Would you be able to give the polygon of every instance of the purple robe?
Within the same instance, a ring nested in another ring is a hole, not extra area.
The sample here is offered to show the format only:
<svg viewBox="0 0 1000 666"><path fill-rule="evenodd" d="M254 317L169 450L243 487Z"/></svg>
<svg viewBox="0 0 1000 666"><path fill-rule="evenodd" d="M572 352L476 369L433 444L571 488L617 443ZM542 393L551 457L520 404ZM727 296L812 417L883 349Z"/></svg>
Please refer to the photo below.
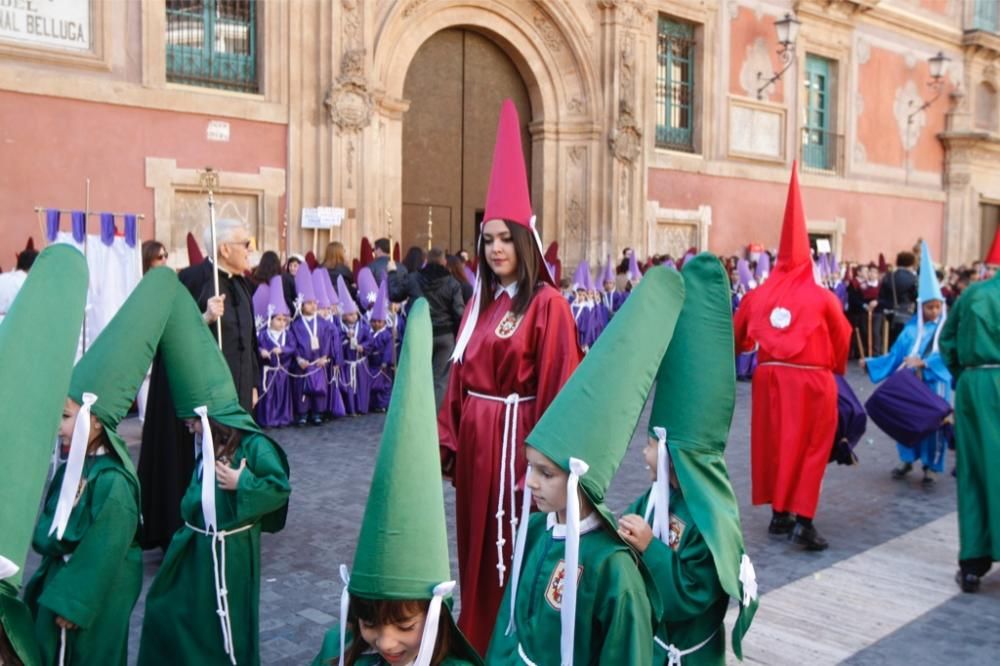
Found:
<svg viewBox="0 0 1000 666"><path fill-rule="evenodd" d="M368 369L367 356L372 344L370 325L364 320L360 318L355 324L350 326L343 322L341 324L341 340L343 357L340 373L340 383L345 409L348 414L365 414L369 412L370 390L370 375Z"/></svg>
<svg viewBox="0 0 1000 666"><path fill-rule="evenodd" d="M368 369L371 377L370 390L370 409L374 411L383 411L388 408L393 385L395 366L394 346L393 342L392 329L386 327L378 331L373 331L371 346L368 357Z"/></svg>
<svg viewBox="0 0 1000 666"><path fill-rule="evenodd" d="M288 371L294 356L294 340L288 329L272 337L267 327L258 333L259 350L270 352L270 358L261 358L261 393L255 408L255 418L261 427L283 427L291 424L293 420L292 397Z"/></svg>
<svg viewBox="0 0 1000 666"><path fill-rule="evenodd" d="M328 320L330 331L328 356L332 360L326 368L326 378L328 386L328 397L326 413L337 419L347 414L341 388L341 368L343 361L342 337L339 318L332 318Z"/></svg>
<svg viewBox="0 0 1000 666"><path fill-rule="evenodd" d="M307 414L318 415L326 413L327 409L328 392L326 371L323 367L311 364L318 359L328 356L330 348L331 324L319 316L315 316L308 328L303 317L294 319L290 327L295 344L295 358L289 368L294 375L292 383L292 394L296 416L301 417ZM315 323L315 331L318 344L314 350L311 340L310 330ZM298 362L299 357L311 363L308 368L303 369Z"/></svg>

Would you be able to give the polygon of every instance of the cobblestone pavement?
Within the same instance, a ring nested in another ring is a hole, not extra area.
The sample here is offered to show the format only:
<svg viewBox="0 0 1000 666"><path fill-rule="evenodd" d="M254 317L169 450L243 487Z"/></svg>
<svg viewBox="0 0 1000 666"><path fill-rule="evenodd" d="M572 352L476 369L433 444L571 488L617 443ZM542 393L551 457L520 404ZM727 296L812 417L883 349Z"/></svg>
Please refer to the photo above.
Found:
<svg viewBox="0 0 1000 666"><path fill-rule="evenodd" d="M341 586L337 569L341 563L351 564L384 416L372 415L343 419L315 428L279 430L271 433L285 448L291 464L293 489L287 526L280 534L262 536L260 656L264 665L306 665L318 651L325 631L335 622ZM895 446L873 425L857 450L861 464L854 467L829 466L815 524L832 545L823 553L804 553L784 540L767 536L770 508L749 505L749 384L741 383L726 456L741 512L748 553L754 559L761 595L809 576L819 577L820 571L956 511L954 479L947 473L930 490L921 486L919 473L904 481L892 481L888 472L896 463ZM933 663L1000 664L1000 574L985 579L980 595L955 595L849 658L855 664ZM649 479L639 454L646 427L644 416L628 454L608 493L608 504L618 512L645 490ZM133 614L130 651L134 663L144 604L144 595ZM848 377L863 402L873 389L862 374L853 368ZM160 561L159 551L146 553L144 594ZM454 493L448 485L445 494L450 534L454 535ZM953 558L940 561L940 577L949 582L956 566ZM867 612L865 608L843 608L838 612L854 618ZM135 436L137 423L124 423L123 434ZM830 631L837 631L838 616L829 617ZM953 468L953 452L948 453L947 470ZM458 576L452 542L453 575ZM29 574L38 564L33 558L27 568ZM801 598L802 607L810 606L810 598ZM759 617L764 618L766 597ZM906 597L905 585L897 594Z"/></svg>

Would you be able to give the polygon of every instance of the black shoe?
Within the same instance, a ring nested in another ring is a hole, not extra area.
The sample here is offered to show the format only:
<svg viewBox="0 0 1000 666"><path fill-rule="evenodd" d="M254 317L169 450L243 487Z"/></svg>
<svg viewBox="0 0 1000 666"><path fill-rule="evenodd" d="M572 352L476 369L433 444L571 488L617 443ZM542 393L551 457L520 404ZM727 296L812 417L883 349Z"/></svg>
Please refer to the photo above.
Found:
<svg viewBox="0 0 1000 666"><path fill-rule="evenodd" d="M970 573L963 574L961 570L958 570L955 575L955 580L964 593L974 593L978 592L980 585L980 577Z"/></svg>
<svg viewBox="0 0 1000 666"><path fill-rule="evenodd" d="M904 478L909 474L913 467L911 463L902 463L899 467L892 469L891 474L892 478L896 480L900 480Z"/></svg>
<svg viewBox="0 0 1000 666"><path fill-rule="evenodd" d="M922 480L922 484L926 487L933 487L936 482L936 475L933 470L925 467L923 470L924 475Z"/></svg>
<svg viewBox="0 0 1000 666"><path fill-rule="evenodd" d="M302 427L306 425L307 421L305 416L304 416L297 418L294 424L295 427Z"/></svg>
<svg viewBox="0 0 1000 666"><path fill-rule="evenodd" d="M789 513L781 513L775 512L773 515L769 525L768 532L771 535L787 535L794 529L795 522Z"/></svg>
<svg viewBox="0 0 1000 666"><path fill-rule="evenodd" d="M814 551L821 551L827 549L829 545L827 541L819 534L815 527L811 524L796 523L788 538L794 543L804 546L805 550Z"/></svg>
<svg viewBox="0 0 1000 666"><path fill-rule="evenodd" d="M320 415L313 415L310 421L311 425L316 426L322 425L323 421Z"/></svg>

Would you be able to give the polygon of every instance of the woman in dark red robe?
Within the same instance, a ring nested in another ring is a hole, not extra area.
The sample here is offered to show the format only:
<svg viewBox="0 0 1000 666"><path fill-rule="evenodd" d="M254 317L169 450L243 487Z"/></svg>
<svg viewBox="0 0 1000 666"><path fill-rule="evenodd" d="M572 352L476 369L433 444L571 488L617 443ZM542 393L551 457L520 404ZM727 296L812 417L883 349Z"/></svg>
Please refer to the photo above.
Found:
<svg viewBox="0 0 1000 666"><path fill-rule="evenodd" d="M480 654L485 654L508 577L525 470L524 439L581 360L575 324L566 301L556 289L544 262L530 207L517 112L508 99L502 109L480 244L476 289L458 336L447 392L438 417L443 469L456 487L456 517L461 599L459 626Z"/></svg>

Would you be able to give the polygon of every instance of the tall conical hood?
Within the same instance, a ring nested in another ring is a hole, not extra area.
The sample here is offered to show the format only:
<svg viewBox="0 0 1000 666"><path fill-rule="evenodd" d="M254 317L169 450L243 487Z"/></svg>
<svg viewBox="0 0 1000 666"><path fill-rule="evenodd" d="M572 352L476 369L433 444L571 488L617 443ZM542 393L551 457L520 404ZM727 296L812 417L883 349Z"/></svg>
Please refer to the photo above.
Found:
<svg viewBox="0 0 1000 666"><path fill-rule="evenodd" d="M88 280L87 264L82 254L70 245L55 243L40 253L0 327L0 408L6 432L0 440L0 539L0 581L7 579L16 586L20 579L31 539L73 366L83 320ZM13 642L22 637L10 636Z"/></svg>
<svg viewBox="0 0 1000 666"><path fill-rule="evenodd" d="M770 272L771 263L770 260L770 255L765 251L760 253L755 270L755 277L758 282L760 282L768 276Z"/></svg>
<svg viewBox="0 0 1000 666"><path fill-rule="evenodd" d="M733 629L733 650L742 659L741 640L751 622L757 607L756 580L743 543L738 506L723 456L734 409L736 383L733 356L734 345L728 276L714 255L703 253L685 263L683 270L685 300L673 337L660 365L650 419L650 434L656 438L658 427L665 430L669 457L662 469L666 478L657 478L652 495L656 497L656 486L662 483L664 496L671 465L693 519L711 551L722 588L740 604L740 614Z"/></svg>
<svg viewBox="0 0 1000 666"><path fill-rule="evenodd" d="M331 279L329 270L321 266L319 269L323 289L325 292L330 306L339 305L339 300Z"/></svg>
<svg viewBox="0 0 1000 666"><path fill-rule="evenodd" d="M634 249L629 256L629 264L628 271L629 279L634 282L638 282L643 276L642 272L639 267L637 258Z"/></svg>
<svg viewBox="0 0 1000 666"><path fill-rule="evenodd" d="M317 305L319 309L326 309L332 306L326 287L325 282L329 280L329 274L326 268L322 266L319 266L312 271L311 275L313 283L314 294L316 295Z"/></svg>
<svg viewBox="0 0 1000 666"><path fill-rule="evenodd" d="M193 266L201 264L204 260L204 256L194 236L191 232L188 232L186 239L186 243L189 262L189 266Z"/></svg>
<svg viewBox="0 0 1000 666"><path fill-rule="evenodd" d="M984 260L985 265L1000 266L1000 226L998 226L991 247Z"/></svg>
<svg viewBox="0 0 1000 666"><path fill-rule="evenodd" d="M935 273L935 267L928 247L926 241L921 241L921 259L919 271L918 303L923 303L934 300L944 302L939 282Z"/></svg>
<svg viewBox="0 0 1000 666"><path fill-rule="evenodd" d="M503 219L519 224L527 228L533 228L533 216L521 139L521 129L517 110L511 99L506 99L502 104L498 126L483 221Z"/></svg>
<svg viewBox="0 0 1000 666"><path fill-rule="evenodd" d="M270 315L271 288L269 284L261 283L255 290L252 298L255 326L258 331L267 325Z"/></svg>
<svg viewBox="0 0 1000 666"><path fill-rule="evenodd" d="M317 301L317 297L314 286L311 268L306 264L302 264L296 272L295 277L295 286L298 299L302 302L313 301Z"/></svg>
<svg viewBox="0 0 1000 666"><path fill-rule="evenodd" d="M749 289L751 288L751 283L754 282L752 274L749 267L749 262L745 259L740 258L737 262L737 270L739 282L744 288Z"/></svg>
<svg viewBox="0 0 1000 666"><path fill-rule="evenodd" d="M387 318L389 299L388 294L388 281L386 278L379 286L376 300L372 309L370 319L385 321Z"/></svg>
<svg viewBox="0 0 1000 666"><path fill-rule="evenodd" d="M608 253L601 280L601 288L607 282L615 283L615 271L610 254Z"/></svg>
<svg viewBox="0 0 1000 666"><path fill-rule="evenodd" d="M276 275L271 278L269 285L269 293L268 316L284 315L287 316L290 314L284 293L284 287L281 275Z"/></svg>
<svg viewBox="0 0 1000 666"><path fill-rule="evenodd" d="M181 285L174 271L164 266L149 270L74 368L68 395L78 404L83 404L85 392L96 395L97 399L91 407L91 412L104 426L113 446L126 469L134 473L133 464L124 443L114 432L129 410L151 363L170 313L169 305L180 291L187 292ZM208 330L202 320L202 329Z"/></svg>
<svg viewBox="0 0 1000 666"><path fill-rule="evenodd" d="M797 175L797 163L793 163L786 204L780 244L777 258L776 271L788 271L810 260L811 256L806 226L806 222Z"/></svg>
<svg viewBox="0 0 1000 666"><path fill-rule="evenodd" d="M878 260L877 267L879 272L884 273L888 271L888 265L884 255L881 251L878 256Z"/></svg>
<svg viewBox="0 0 1000 666"><path fill-rule="evenodd" d="M572 289L576 290L583 289L588 289L589 267L587 260L582 260L575 273L572 285Z"/></svg>
<svg viewBox="0 0 1000 666"><path fill-rule="evenodd" d="M430 599L435 586L451 579L439 456L431 361L432 329L426 300L420 299L411 307L389 408L382 434L371 487L369 491L349 585L351 593L370 599Z"/></svg>
<svg viewBox="0 0 1000 666"><path fill-rule="evenodd" d="M359 254L359 263L363 266L367 266L374 260L373 247L371 242L366 235L361 240Z"/></svg>
<svg viewBox="0 0 1000 666"><path fill-rule="evenodd" d="M367 266L360 269L357 280L359 305L363 307L366 311L371 309L374 304L378 294L378 285L371 270Z"/></svg>
<svg viewBox="0 0 1000 666"><path fill-rule="evenodd" d="M359 311L357 305L352 298L349 291L346 286L343 276L338 276L337 283L337 292L342 314L347 314L356 313Z"/></svg>
<svg viewBox="0 0 1000 666"><path fill-rule="evenodd" d="M671 338L684 298L684 288L680 273L658 266L646 274L548 408L526 439L527 444L537 449L562 468L569 471L569 457L581 459L589 465L589 470L579 481L595 505L603 503L606 490L626 451L651 387L662 357Z"/></svg>

